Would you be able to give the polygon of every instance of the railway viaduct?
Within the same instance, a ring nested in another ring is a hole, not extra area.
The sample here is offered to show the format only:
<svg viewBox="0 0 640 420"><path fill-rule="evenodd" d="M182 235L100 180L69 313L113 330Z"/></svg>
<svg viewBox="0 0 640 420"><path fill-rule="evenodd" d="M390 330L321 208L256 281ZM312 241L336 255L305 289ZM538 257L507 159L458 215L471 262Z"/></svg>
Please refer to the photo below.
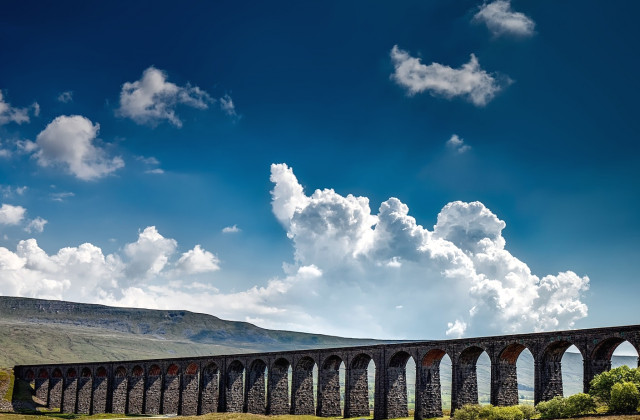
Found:
<svg viewBox="0 0 640 420"><path fill-rule="evenodd" d="M611 355L620 342L629 341L640 354L640 325L626 326L437 341L408 342L355 347L135 361L94 363L26 365L14 367L16 379L30 382L37 397L50 408L59 408L66 413L88 413L167 414L192 415L221 411L266 414L308 414L326 417L333 416L356 417L369 416L368 379L368 366L373 359L375 366L374 419L386 419L408 416L406 370L407 361L411 358L416 362L415 419L442 416L440 361L446 353L452 361L451 405L453 409L478 401L476 362L483 352L487 353L491 362L491 404L502 406L518 404L516 361L522 351L527 348L534 357L534 398L536 403L562 394L561 357L572 344L582 353L584 364L583 380L585 393L593 376L611 368ZM343 362L345 367L344 413L341 411L339 369ZM314 366L318 370L317 388L314 394L313 373Z"/></svg>

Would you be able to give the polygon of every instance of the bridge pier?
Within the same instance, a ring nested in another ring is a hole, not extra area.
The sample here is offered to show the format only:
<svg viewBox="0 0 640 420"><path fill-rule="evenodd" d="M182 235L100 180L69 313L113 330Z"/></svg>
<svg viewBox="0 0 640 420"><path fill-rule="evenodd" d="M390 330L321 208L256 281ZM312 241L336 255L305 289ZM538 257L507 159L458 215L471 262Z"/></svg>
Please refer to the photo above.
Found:
<svg viewBox="0 0 640 420"><path fill-rule="evenodd" d="M200 399L200 414L206 414L216 412L218 411L220 390L219 381L219 368L213 363L209 363L203 371L202 388Z"/></svg>
<svg viewBox="0 0 640 420"><path fill-rule="evenodd" d="M243 412L243 377L244 367L242 363L236 360L227 367L225 394L225 407L227 412L232 412L239 413Z"/></svg>
<svg viewBox="0 0 640 420"><path fill-rule="evenodd" d="M62 373L59 369L55 369L53 372L49 381L49 392L48 403L47 407L50 409L60 409L61 407L62 394L63 382Z"/></svg>
<svg viewBox="0 0 640 420"><path fill-rule="evenodd" d="M340 403L340 394L339 369L342 361L339 357L334 355L326 359L318 370L317 409L317 416L322 417L339 417L342 413Z"/></svg>
<svg viewBox="0 0 640 420"><path fill-rule="evenodd" d="M264 361L258 359L253 362L249 368L246 380L245 398L246 404L246 412L254 414L266 414L265 387L265 379L266 365Z"/></svg>
<svg viewBox="0 0 640 420"><path fill-rule="evenodd" d="M107 412L107 405L109 390L109 382L107 376L107 372L104 367L100 367L96 372L95 376L92 381L93 381L92 399L90 405L92 414L99 414Z"/></svg>
<svg viewBox="0 0 640 420"><path fill-rule="evenodd" d="M280 358L275 361L269 371L268 391L267 400L267 413L270 415L281 415L290 414L289 388L288 379L288 375L290 363L286 359Z"/></svg>
<svg viewBox="0 0 640 420"><path fill-rule="evenodd" d="M126 369L121 366L117 368L113 379L111 403L111 413L117 413L122 414L126 413L127 405L127 393L128 385Z"/></svg>
<svg viewBox="0 0 640 420"><path fill-rule="evenodd" d="M368 391L368 367L371 357L365 354L360 354L354 358L350 365L346 368L345 377L346 386L345 389L345 397L344 416L345 418L366 416L370 415Z"/></svg>
<svg viewBox="0 0 640 420"><path fill-rule="evenodd" d="M442 357L446 354L443 350L435 349L430 351L425 355L417 369L416 389L417 391L415 419L423 419L443 416L442 409L441 387L440 376L440 364Z"/></svg>
<svg viewBox="0 0 640 420"><path fill-rule="evenodd" d="M313 389L313 374L314 360L309 357L305 357L298 361L293 371L291 403L291 413L295 415L315 415L315 409Z"/></svg>
<svg viewBox="0 0 640 420"><path fill-rule="evenodd" d="M63 379L63 389L61 407L61 411L64 413L71 414L76 412L77 383L77 376L75 368L69 368L66 375Z"/></svg>

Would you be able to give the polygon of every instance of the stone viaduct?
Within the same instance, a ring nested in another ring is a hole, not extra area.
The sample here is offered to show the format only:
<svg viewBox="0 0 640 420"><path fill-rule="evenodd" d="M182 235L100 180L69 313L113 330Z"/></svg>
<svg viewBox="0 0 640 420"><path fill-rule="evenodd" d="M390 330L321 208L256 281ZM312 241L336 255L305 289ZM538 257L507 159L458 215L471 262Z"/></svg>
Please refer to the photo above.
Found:
<svg viewBox="0 0 640 420"><path fill-rule="evenodd" d="M487 353L491 362L491 404L503 406L518 404L516 361L523 350L528 349L534 357L534 398L536 403L562 394L561 357L572 344L581 352L584 363L584 389L586 393L592 377L611 368L611 355L620 342L629 341L640 354L640 325L437 341L410 342L354 347L186 358L117 362L15 366L15 379L30 382L37 397L50 408L59 408L66 413L91 413L166 414L195 415L219 411L267 414L308 414L326 417L332 416L357 417L370 415L367 369L372 359L375 365L374 419L408 417L406 373L406 363L411 357L416 363L415 419L442 416L440 373L440 360L447 354L452 362L451 404L453 409L478 401L476 361L483 352ZM339 369L343 362L345 368L344 413L341 409ZM313 367L317 368L317 388L314 394Z"/></svg>

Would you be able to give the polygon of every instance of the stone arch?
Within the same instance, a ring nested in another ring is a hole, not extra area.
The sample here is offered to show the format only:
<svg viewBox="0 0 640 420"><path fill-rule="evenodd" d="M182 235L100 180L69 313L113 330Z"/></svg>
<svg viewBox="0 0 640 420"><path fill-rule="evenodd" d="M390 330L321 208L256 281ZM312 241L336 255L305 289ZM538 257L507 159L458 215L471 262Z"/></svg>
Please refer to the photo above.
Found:
<svg viewBox="0 0 640 420"><path fill-rule="evenodd" d="M47 370L45 368L41 368L38 372L38 379L47 379L49 378L49 374Z"/></svg>
<svg viewBox="0 0 640 420"><path fill-rule="evenodd" d="M186 416L197 415L198 413L199 374L199 367L197 363L191 362L185 369L182 380L181 401L181 405L180 409L181 415Z"/></svg>
<svg viewBox="0 0 640 420"><path fill-rule="evenodd" d="M122 365L117 367L114 373L113 383L112 400L112 405L111 412L116 413L123 414L126 412L127 390L127 369Z"/></svg>
<svg viewBox="0 0 640 420"><path fill-rule="evenodd" d="M247 413L260 414L266 414L266 384L267 382L265 376L267 372L267 366L264 360L260 359L256 359L249 366L245 393L246 409Z"/></svg>
<svg viewBox="0 0 640 420"><path fill-rule="evenodd" d="M144 375L144 369L139 365L135 365L131 371L131 376L127 379L128 387L128 396L126 414L143 414L143 404L145 380Z"/></svg>
<svg viewBox="0 0 640 420"><path fill-rule="evenodd" d="M347 372L345 399L345 417L357 417L370 415L369 398L368 368L372 361L375 369L375 363L372 356L367 353L359 353L350 362Z"/></svg>
<svg viewBox="0 0 640 420"><path fill-rule="evenodd" d="M99 366L96 370L92 383L93 390L91 410L92 414L96 414L105 413L107 410L107 398L109 382L107 369L103 366Z"/></svg>
<svg viewBox="0 0 640 420"><path fill-rule="evenodd" d="M92 402L93 374L90 368L86 366L81 369L80 376L78 380L77 398L76 407L77 405L76 412L80 414L91 414Z"/></svg>
<svg viewBox="0 0 640 420"><path fill-rule="evenodd" d="M196 375L198 371L198 365L195 363L190 363L185 370L185 374L188 375Z"/></svg>
<svg viewBox="0 0 640 420"><path fill-rule="evenodd" d="M160 414L161 409L162 391L162 369L159 365L154 363L147 368L147 374L145 386L145 394L143 410L145 414Z"/></svg>
<svg viewBox="0 0 640 420"><path fill-rule="evenodd" d="M162 370L159 365L155 364L152 364L148 369L148 376L151 377L161 376L162 374Z"/></svg>
<svg viewBox="0 0 640 420"><path fill-rule="evenodd" d="M401 350L393 354L389 360L387 368L387 395L386 393L387 418L395 418L406 417L409 415L408 406L407 383L406 367L407 363L410 359L416 362L407 351Z"/></svg>
<svg viewBox="0 0 640 420"><path fill-rule="evenodd" d="M320 367L318 375L318 389L317 393L318 397L317 415L321 417L336 417L342 414L341 406L340 367L345 362L337 355L330 355L324 359Z"/></svg>
<svg viewBox="0 0 640 420"><path fill-rule="evenodd" d="M25 373L24 375L24 379L28 381L31 381L35 379L35 374L33 370L32 369L28 369Z"/></svg>
<svg viewBox="0 0 640 420"><path fill-rule="evenodd" d="M226 396L226 412L235 412L239 413L243 411L243 387L244 365L239 360L235 360L227 367Z"/></svg>
<svg viewBox="0 0 640 420"><path fill-rule="evenodd" d="M562 372L561 366L563 357L565 353L574 343L565 339L550 342L541 353L538 364L539 374L539 381L536 380L535 395L536 393L536 402L549 400L556 396L564 396ZM576 346L580 352L584 359L584 350Z"/></svg>
<svg viewBox="0 0 640 420"><path fill-rule="evenodd" d="M63 383L63 374L61 368L55 367L52 372L49 383L49 395L48 408L53 409L57 408L61 408L61 404Z"/></svg>
<svg viewBox="0 0 640 420"><path fill-rule="evenodd" d="M417 368L418 379L416 385L417 391L416 406L417 418L443 417L442 406L442 393L440 367L441 362L444 356L447 355L446 351L440 348L434 348L427 351L421 359L419 368Z"/></svg>
<svg viewBox="0 0 640 420"><path fill-rule="evenodd" d="M478 392L477 369L477 362L480 356L485 353L485 349L477 345L471 345L460 352L453 366L453 379L455 384L452 390L452 410L459 408L466 404L479 404Z"/></svg>
<svg viewBox="0 0 640 420"><path fill-rule="evenodd" d="M77 387L78 381L78 377L76 369L71 367L66 370L64 379L63 380L63 386L61 408L62 413L75 413L76 405Z"/></svg>
<svg viewBox="0 0 640 420"><path fill-rule="evenodd" d="M308 356L304 356L296 364L293 372L292 385L291 412L295 415L315 415L316 411L315 408L313 378L313 371L316 364L314 359Z"/></svg>
<svg viewBox="0 0 640 420"><path fill-rule="evenodd" d="M166 374L164 378L164 384L162 396L162 414L179 414L181 381L180 375L181 373L180 368L177 363L172 363L167 367Z"/></svg>
<svg viewBox="0 0 640 420"><path fill-rule="evenodd" d="M201 400L201 414L213 413L218 411L219 393L219 369L216 363L212 362L207 364L203 370Z"/></svg>
<svg viewBox="0 0 640 420"><path fill-rule="evenodd" d="M517 362L522 352L526 350L530 353L530 350L521 342L513 342L506 345L497 355L497 359L493 364L493 371L492 375L496 376L492 379L491 398L491 404L499 406L506 406L517 405L519 401L517 366Z"/></svg>
<svg viewBox="0 0 640 420"><path fill-rule="evenodd" d="M586 374L584 380L585 389L588 390L591 380L597 375L606 371L609 371L612 367L612 358L617 348L625 342L635 349L637 354L640 355L639 348L623 337L617 336L619 337L608 337L598 342L592 351L589 358L589 365L586 370Z"/></svg>
<svg viewBox="0 0 640 420"><path fill-rule="evenodd" d="M289 384L289 374L290 362L286 358L280 357L275 360L269 369L268 392L267 413L271 415L282 415L290 413Z"/></svg>

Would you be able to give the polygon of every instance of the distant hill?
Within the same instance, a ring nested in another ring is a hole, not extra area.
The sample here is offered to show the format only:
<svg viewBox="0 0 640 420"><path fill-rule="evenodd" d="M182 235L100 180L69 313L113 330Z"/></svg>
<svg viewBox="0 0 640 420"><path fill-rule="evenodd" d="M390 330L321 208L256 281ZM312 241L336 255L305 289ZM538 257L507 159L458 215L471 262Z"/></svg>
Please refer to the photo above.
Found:
<svg viewBox="0 0 640 420"><path fill-rule="evenodd" d="M17 364L116 360L225 354L233 353L363 345L384 342L370 339L356 339L295 332L264 329L249 323L223 320L214 316L186 311L134 309L58 301L0 296L0 367L11 367Z"/></svg>

